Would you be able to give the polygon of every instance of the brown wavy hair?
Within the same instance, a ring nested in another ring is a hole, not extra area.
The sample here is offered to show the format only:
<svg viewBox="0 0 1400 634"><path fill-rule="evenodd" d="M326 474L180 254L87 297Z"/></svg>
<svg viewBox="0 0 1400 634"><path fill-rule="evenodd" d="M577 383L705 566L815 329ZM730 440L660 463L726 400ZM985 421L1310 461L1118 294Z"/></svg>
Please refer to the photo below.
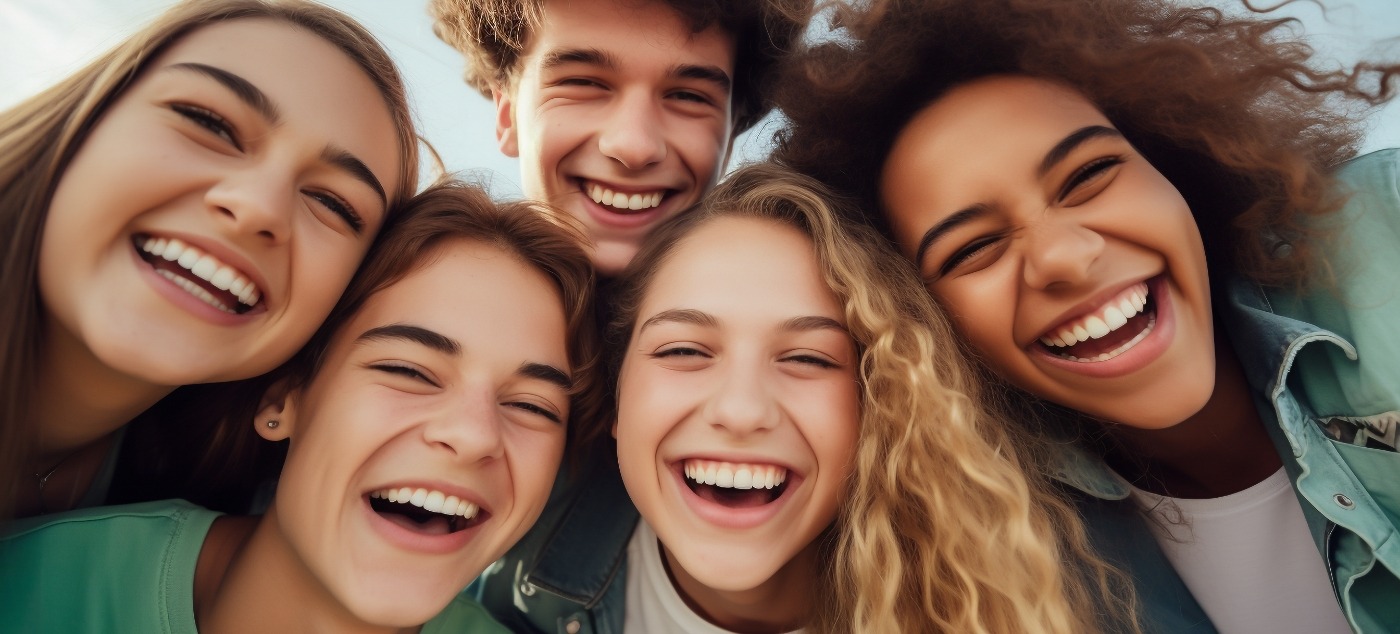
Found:
<svg viewBox="0 0 1400 634"><path fill-rule="evenodd" d="M1350 69L1320 70L1292 18L1273 17L1245 2L1243 15L1162 0L873 0L858 7L836 6L831 16L839 37L815 46L796 59L777 95L792 127L778 133L776 159L860 199L878 227L887 228L880 214L879 177L893 140L915 114L954 87L977 78L1002 74L1027 75L1070 86L1100 108L1121 132L1185 197L1203 234L1213 276L1230 268L1266 285L1300 287L1327 273L1324 262L1314 259L1323 236L1309 228L1309 217L1332 213L1345 201L1334 191L1331 170L1353 155L1362 132L1359 116L1394 96L1400 63L1360 63Z"/></svg>
<svg viewBox="0 0 1400 634"><path fill-rule="evenodd" d="M796 46L812 14L814 0L643 0L664 3L698 33L713 25L732 35L736 43L733 95L734 135L750 128L772 109L771 92L781 60ZM464 55L466 62L465 78L468 84L489 98L493 87L511 86L520 69L520 58L528 48L531 32L541 22L544 0L432 0L429 10L434 19L434 32L441 39Z"/></svg>
<svg viewBox="0 0 1400 634"><path fill-rule="evenodd" d="M1041 442L994 408L975 368L960 350L950 323L925 290L913 269L871 226L849 220L856 212L817 181L777 165L758 164L735 171L694 209L663 224L649 238L613 290L615 315L606 335L609 377L616 378L648 286L677 245L699 228L718 218L756 218L792 227L809 237L824 279L843 308L846 326L857 346L862 406L853 471L834 531L821 537L823 577L814 580L812 630L822 632L1085 633L1099 631L1137 631L1132 595L1123 574L1089 553L1081 520L1042 471L1024 466ZM1095 593L1104 596L1104 615L1092 601Z"/></svg>
<svg viewBox="0 0 1400 634"><path fill-rule="evenodd" d="M34 370L38 363L42 307L37 289L39 244L53 192L73 156L102 115L142 73L148 63L180 39L204 26L237 19L269 19L301 28L333 44L360 67L376 86L389 110L398 133L401 187L390 202L389 214L411 196L417 181L418 158L417 137L401 76L387 52L363 26L334 9L302 0L185 0L106 53L48 89L0 113L0 247L0 340L0 519L10 516L19 471L33 442ZM191 427L190 421L178 421L179 427Z"/></svg>
<svg viewBox="0 0 1400 634"><path fill-rule="evenodd" d="M564 310L572 385L566 454L572 462L578 458L580 437L599 416L600 401L596 379L598 336L593 303L595 276L585 251L586 237L569 216L534 202L494 203L481 188L455 180L443 180L414 197L385 225L355 277L327 318L305 346L280 367L255 379L208 386L188 386L180 389L132 423L108 503L122 503L178 497L229 513L245 513L257 499L259 486L277 477L285 454L285 443L269 445L253 432L251 424L265 393L275 385L287 391L307 386L319 372L333 335L348 322L370 297L432 261L440 249L453 240L473 240L497 247L545 275L553 283ZM187 431L166 428L164 421L204 420L205 425L186 425Z"/></svg>

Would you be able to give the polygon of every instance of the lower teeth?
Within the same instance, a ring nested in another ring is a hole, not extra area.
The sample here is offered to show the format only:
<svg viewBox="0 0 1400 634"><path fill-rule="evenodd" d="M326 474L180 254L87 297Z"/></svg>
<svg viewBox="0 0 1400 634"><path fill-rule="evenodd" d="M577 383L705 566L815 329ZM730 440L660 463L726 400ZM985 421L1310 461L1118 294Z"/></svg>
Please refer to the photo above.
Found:
<svg viewBox="0 0 1400 634"><path fill-rule="evenodd" d="M236 312L218 300L205 289L177 274L161 269L156 269L157 273L176 284L177 286L206 303L227 313L236 314Z"/></svg>

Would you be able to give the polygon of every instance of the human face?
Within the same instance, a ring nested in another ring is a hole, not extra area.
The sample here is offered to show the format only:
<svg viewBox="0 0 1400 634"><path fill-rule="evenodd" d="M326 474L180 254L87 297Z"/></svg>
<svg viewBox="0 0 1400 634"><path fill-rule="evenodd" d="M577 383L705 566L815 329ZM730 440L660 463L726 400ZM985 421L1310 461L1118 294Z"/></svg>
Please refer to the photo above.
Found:
<svg viewBox="0 0 1400 634"><path fill-rule="evenodd" d="M1082 96L1060 85L1034 78L1009 76L977 80L956 88L918 113L898 136L882 174L881 193L900 249L917 263L931 291L951 313L958 327L991 366L1020 388L1062 405L1111 421L1148 429L1173 426L1201 410L1213 390L1215 363L1210 297L1203 244L1189 208L1177 190L1118 133L1104 114Z"/></svg>
<svg viewBox="0 0 1400 634"><path fill-rule="evenodd" d="M399 187L399 143L389 110L369 77L336 47L308 31L269 19L244 19L202 27L164 51L103 114L60 178L49 209L41 245L38 283L53 336L69 338L109 368L152 384L166 386L244 378L265 372L290 356L325 318L366 251Z"/></svg>
<svg viewBox="0 0 1400 634"><path fill-rule="evenodd" d="M511 255L478 242L460 241L445 245L430 264L375 295L333 339L321 372L303 392L293 392L280 412L266 414L280 420L277 430L290 434L290 448L270 520L316 580L348 610L368 622L404 626L425 623L488 564L501 556L536 520L545 503L564 448L569 375L563 306L549 279ZM273 434L265 425L257 426L266 437Z"/></svg>
<svg viewBox="0 0 1400 634"><path fill-rule="evenodd" d="M583 224L593 241L592 261L602 275L615 275L630 261L646 234L658 223L691 207L715 182L727 158L732 133L731 90L734 65L734 39L715 25L695 34L678 14L658 0L640 3L627 0L545 0L540 25L534 30L510 85L495 89L498 137L503 153L520 159L524 195L559 206Z"/></svg>
<svg viewBox="0 0 1400 634"><path fill-rule="evenodd" d="M834 521L849 473L860 419L855 346L845 330L842 307L823 280L809 239L795 229L764 220L724 218L709 222L681 242L656 273L641 304L620 374L617 437L619 466L628 492L644 518L655 530L682 587L693 581L712 590L743 592L783 584L808 584L782 576L784 569L803 552L813 552L815 538Z"/></svg>

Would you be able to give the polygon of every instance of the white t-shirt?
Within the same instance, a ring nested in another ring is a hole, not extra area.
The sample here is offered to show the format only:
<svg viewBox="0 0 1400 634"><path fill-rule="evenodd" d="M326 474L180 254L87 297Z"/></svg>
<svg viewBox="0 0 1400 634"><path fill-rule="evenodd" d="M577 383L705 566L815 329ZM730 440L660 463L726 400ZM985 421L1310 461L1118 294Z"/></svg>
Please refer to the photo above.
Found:
<svg viewBox="0 0 1400 634"><path fill-rule="evenodd" d="M650 633L685 634L735 634L705 620L687 606L673 585L664 567L658 539L645 520L640 520L629 542L628 549L625 616L623 630L625 634ZM804 630L800 629L788 634L803 634Z"/></svg>
<svg viewBox="0 0 1400 634"><path fill-rule="evenodd" d="M1310 535L1303 513L1283 468L1249 489L1211 500L1167 498L1133 488L1134 500L1158 520L1153 531L1166 556L1221 634L1342 634L1351 632L1334 595L1324 563Z"/></svg>

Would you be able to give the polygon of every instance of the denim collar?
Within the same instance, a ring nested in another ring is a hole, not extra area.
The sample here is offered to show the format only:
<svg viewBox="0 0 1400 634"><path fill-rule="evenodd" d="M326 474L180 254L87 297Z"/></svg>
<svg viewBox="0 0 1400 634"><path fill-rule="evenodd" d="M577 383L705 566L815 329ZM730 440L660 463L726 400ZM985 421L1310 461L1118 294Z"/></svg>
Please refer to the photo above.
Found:
<svg viewBox="0 0 1400 634"><path fill-rule="evenodd" d="M610 586L625 567L626 548L638 520L639 515L626 491L615 463L602 461L598 467L585 472L585 476L570 485L574 488L567 497L569 506L544 542L533 567L526 575L526 582L590 609L599 603Z"/></svg>

